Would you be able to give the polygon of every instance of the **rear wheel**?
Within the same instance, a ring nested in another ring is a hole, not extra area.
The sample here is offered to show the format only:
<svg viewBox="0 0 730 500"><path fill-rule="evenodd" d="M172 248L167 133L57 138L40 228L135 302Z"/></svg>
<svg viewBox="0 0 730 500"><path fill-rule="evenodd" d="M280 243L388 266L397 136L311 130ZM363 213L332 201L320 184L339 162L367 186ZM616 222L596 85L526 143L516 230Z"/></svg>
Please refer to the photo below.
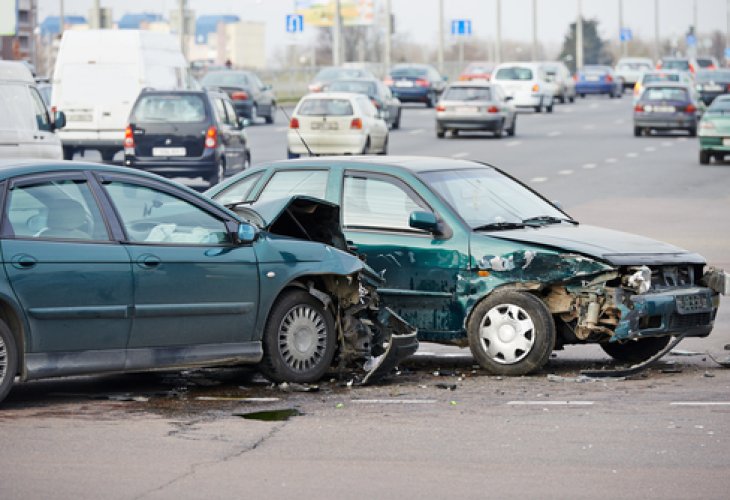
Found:
<svg viewBox="0 0 730 500"><path fill-rule="evenodd" d="M210 186L213 186L219 183L224 179L225 175L225 163L223 159L219 159L215 172L209 176L207 180Z"/></svg>
<svg viewBox="0 0 730 500"><path fill-rule="evenodd" d="M428 108L432 108L435 106L436 100L436 96L434 92L428 94L426 103L426 107Z"/></svg>
<svg viewBox="0 0 730 500"><path fill-rule="evenodd" d="M636 137L640 137L642 134L643 130L642 128L638 126L634 126L634 136Z"/></svg>
<svg viewBox="0 0 730 500"><path fill-rule="evenodd" d="M116 150L112 149L101 149L100 152L102 160L102 161L107 162L112 162L116 153Z"/></svg>
<svg viewBox="0 0 730 500"><path fill-rule="evenodd" d="M552 113L554 104L552 100L552 98L549 104L545 106L545 109L547 113Z"/></svg>
<svg viewBox="0 0 730 500"><path fill-rule="evenodd" d="M579 96L582 100L583 99L586 97L586 94L582 93L580 93Z"/></svg>
<svg viewBox="0 0 730 500"><path fill-rule="evenodd" d="M575 99L575 96L570 96L572 97L568 97L570 98L568 99L570 103L574 103Z"/></svg>
<svg viewBox="0 0 730 500"><path fill-rule="evenodd" d="M366 141L362 149L361 153L362 155L366 155L370 153L371 145L370 137L367 137Z"/></svg>
<svg viewBox="0 0 730 500"><path fill-rule="evenodd" d="M436 130L436 134L437 138L444 138L445 136L445 129L441 127L437 126Z"/></svg>
<svg viewBox="0 0 730 500"><path fill-rule="evenodd" d="M707 151L700 151L699 156L699 160L700 164L704 165L708 165L710 162L710 153Z"/></svg>
<svg viewBox="0 0 730 500"><path fill-rule="evenodd" d="M689 136L692 137L696 137L697 135L697 128L695 127L690 127L688 130Z"/></svg>
<svg viewBox="0 0 730 500"><path fill-rule="evenodd" d="M387 155L388 149L389 136L386 135L386 136L382 149L378 154L379 155Z"/></svg>
<svg viewBox="0 0 730 500"><path fill-rule="evenodd" d="M501 139L503 135L505 122L503 118L497 129L495 129L494 134L495 138L500 139Z"/></svg>
<svg viewBox="0 0 730 500"><path fill-rule="evenodd" d="M398 129L400 128L401 114L401 109L399 109L397 113L397 116L392 126L393 129Z"/></svg>
<svg viewBox="0 0 730 500"><path fill-rule="evenodd" d="M0 402L5 398L13 385L15 376L17 372L18 356L15 339L11 331L3 321L0 321Z"/></svg>
<svg viewBox="0 0 730 500"><path fill-rule="evenodd" d="M512 124L511 127L506 130L508 136L514 136L516 132L516 114L513 118Z"/></svg>
<svg viewBox="0 0 730 500"><path fill-rule="evenodd" d="M335 351L335 334L334 321L330 312L324 309L322 303L303 290L293 290L284 293L277 301L271 311L264 334L263 342L264 358L259 367L262 373L271 380L278 383L283 382L312 383L322 378L332 363Z"/></svg>
<svg viewBox="0 0 730 500"><path fill-rule="evenodd" d="M602 343L601 346L604 352L616 360L625 363L638 363L647 360L665 348L671 340L670 336L662 337L649 337L626 341L622 343L620 342L610 342Z"/></svg>
<svg viewBox="0 0 730 500"><path fill-rule="evenodd" d="M75 153L75 149L72 147L64 146L63 149L63 159L66 160L72 160Z"/></svg>
<svg viewBox="0 0 730 500"><path fill-rule="evenodd" d="M269 114L265 118L265 122L268 124L273 124L275 121L276 107L276 103L272 103Z"/></svg>
<svg viewBox="0 0 730 500"><path fill-rule="evenodd" d="M540 103L540 105L535 106L534 109L536 113L541 113L542 109L542 103Z"/></svg>

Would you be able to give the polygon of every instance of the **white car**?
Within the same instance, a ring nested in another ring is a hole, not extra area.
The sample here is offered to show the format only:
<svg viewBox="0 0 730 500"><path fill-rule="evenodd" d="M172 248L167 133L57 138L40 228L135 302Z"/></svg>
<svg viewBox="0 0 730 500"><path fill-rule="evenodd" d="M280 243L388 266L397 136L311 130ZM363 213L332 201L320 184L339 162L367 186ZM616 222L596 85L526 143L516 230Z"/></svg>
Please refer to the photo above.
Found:
<svg viewBox="0 0 730 500"><path fill-rule="evenodd" d="M688 72L673 70L652 70L641 73L634 86L632 104L635 105L638 101L644 87L651 83L663 82L682 83L689 85L693 92L696 92L693 79Z"/></svg>
<svg viewBox="0 0 730 500"><path fill-rule="evenodd" d="M554 90L555 86L549 82L543 64L534 62L509 62L501 64L495 68L492 79L501 85L508 97L512 97L512 101L515 106L531 108L538 112L544 110L549 113L553 111Z"/></svg>
<svg viewBox="0 0 730 500"><path fill-rule="evenodd" d="M340 92L324 92L305 95L296 106L292 114L287 135L288 151L288 158L296 158L302 155L380 154L387 154L389 132L387 124L378 114L376 109L366 95Z"/></svg>
<svg viewBox="0 0 730 500"><path fill-rule="evenodd" d="M566 65L560 61L548 61L543 63L548 84L552 86L552 93L555 99L562 103L568 102L573 103L576 96L575 81Z"/></svg>
<svg viewBox="0 0 730 500"><path fill-rule="evenodd" d="M634 57L620 58L616 65L615 70L615 75L623 81L623 89L629 88L633 88L636 83L644 72L652 71L653 67L653 62L650 58Z"/></svg>

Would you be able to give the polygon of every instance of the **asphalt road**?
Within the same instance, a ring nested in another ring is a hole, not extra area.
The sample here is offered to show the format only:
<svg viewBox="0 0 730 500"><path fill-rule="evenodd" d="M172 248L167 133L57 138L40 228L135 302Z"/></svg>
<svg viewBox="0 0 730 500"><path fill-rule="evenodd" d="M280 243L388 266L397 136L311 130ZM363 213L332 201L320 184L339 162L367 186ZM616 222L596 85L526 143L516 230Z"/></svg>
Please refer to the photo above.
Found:
<svg viewBox="0 0 730 500"><path fill-rule="evenodd" d="M374 387L347 387L347 381L324 381L315 393L275 387L247 371L223 370L64 379L23 384L14 388L0 411L0 498L161 498L629 498L726 499L730 485L730 371L713 362L707 352L722 360L730 355L730 307L722 303L713 334L705 339L684 340L675 354L640 376L627 380L587 381L579 377L580 369L612 365L598 347L572 347L557 353L542 373L520 378L493 377L474 367L467 351L428 345L387 384ZM473 133L436 140L433 111L414 106L405 109L401 130L391 132L389 152L475 159L497 165L554 200L582 223L600 225L661 239L703 254L711 264L730 270L730 164L699 166L697 140L678 134L633 138L630 98L591 98L556 107L553 114L520 113L516 137L499 139ZM276 125L249 128L254 163L285 158L285 118L280 114ZM285 421L244 420L239 414L271 409L294 409L302 413Z"/></svg>

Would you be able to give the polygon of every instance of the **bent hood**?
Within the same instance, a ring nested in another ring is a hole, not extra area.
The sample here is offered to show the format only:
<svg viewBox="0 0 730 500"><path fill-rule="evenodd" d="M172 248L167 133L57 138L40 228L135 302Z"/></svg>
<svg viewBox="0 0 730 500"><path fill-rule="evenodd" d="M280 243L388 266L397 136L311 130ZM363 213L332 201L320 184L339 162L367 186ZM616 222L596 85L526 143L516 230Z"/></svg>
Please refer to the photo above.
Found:
<svg viewBox="0 0 730 500"><path fill-rule="evenodd" d="M498 239L541 245L561 251L568 251L592 257L614 265L669 264L705 264L705 259L700 255L663 242L632 234L588 225L579 225L555 224L534 228L528 228L513 230L485 232L480 233Z"/></svg>

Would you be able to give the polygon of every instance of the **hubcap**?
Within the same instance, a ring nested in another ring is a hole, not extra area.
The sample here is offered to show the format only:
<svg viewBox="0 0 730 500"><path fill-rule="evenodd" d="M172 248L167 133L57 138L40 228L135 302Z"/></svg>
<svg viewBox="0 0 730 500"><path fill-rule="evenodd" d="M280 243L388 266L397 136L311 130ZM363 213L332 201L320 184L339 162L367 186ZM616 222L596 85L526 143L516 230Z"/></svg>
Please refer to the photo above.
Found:
<svg viewBox="0 0 730 500"><path fill-rule="evenodd" d="M7 367L7 353L5 344L2 338L0 338L0 384L5 378Z"/></svg>
<svg viewBox="0 0 730 500"><path fill-rule="evenodd" d="M327 339L327 330L326 323L322 315L315 309L306 305L300 305L291 309L283 319L279 329L279 349L283 359L288 366L295 371L302 372L308 371L318 365L325 354Z"/></svg>
<svg viewBox="0 0 730 500"><path fill-rule="evenodd" d="M513 304L501 304L491 308L482 319L479 329L479 335L482 347L489 358L498 363L505 364L514 364L525 358L532 349L535 339L534 332L535 328L532 320L525 310Z"/></svg>

